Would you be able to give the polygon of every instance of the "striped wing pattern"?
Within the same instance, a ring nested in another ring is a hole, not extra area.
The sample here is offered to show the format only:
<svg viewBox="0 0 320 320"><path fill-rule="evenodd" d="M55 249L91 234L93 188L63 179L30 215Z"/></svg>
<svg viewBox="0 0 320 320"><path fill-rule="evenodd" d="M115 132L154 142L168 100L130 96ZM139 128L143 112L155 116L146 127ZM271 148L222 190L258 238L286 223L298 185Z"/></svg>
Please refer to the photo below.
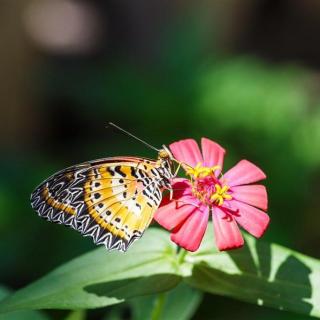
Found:
<svg viewBox="0 0 320 320"><path fill-rule="evenodd" d="M50 221L69 226L86 236L92 237L95 244L104 244L108 250L115 249L125 252L135 240L140 238L152 220L153 216L161 201L162 196L161 189L165 187L170 187L168 176L164 176L160 161L153 161L141 158L129 158L109 158L86 163L63 170L55 174L38 186L31 196L31 204L40 216Z"/></svg>

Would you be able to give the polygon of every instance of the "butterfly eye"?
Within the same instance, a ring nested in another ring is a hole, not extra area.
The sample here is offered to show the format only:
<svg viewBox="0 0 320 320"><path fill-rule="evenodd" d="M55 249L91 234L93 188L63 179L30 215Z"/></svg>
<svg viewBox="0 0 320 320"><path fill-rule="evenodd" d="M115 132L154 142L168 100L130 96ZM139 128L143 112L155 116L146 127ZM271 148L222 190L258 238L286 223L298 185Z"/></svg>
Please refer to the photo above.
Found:
<svg viewBox="0 0 320 320"><path fill-rule="evenodd" d="M158 155L160 159L165 159L169 158L169 154L168 153L165 149L162 149L160 150Z"/></svg>

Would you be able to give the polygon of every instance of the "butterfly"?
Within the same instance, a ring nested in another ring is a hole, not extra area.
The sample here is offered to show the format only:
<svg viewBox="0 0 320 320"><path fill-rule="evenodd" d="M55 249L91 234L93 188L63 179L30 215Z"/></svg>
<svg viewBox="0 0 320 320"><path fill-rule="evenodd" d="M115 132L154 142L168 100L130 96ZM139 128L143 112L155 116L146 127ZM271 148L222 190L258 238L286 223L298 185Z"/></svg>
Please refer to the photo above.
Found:
<svg viewBox="0 0 320 320"><path fill-rule="evenodd" d="M155 211L159 206L162 199L162 191L166 189L172 191L170 180L174 177L173 164L175 160L167 147L158 150L158 160L135 157L112 157L87 162L67 168L54 174L39 185L31 195L31 205L40 217L50 221L68 226L78 231L84 236L88 236L92 238L95 244L104 244L108 250L116 249L125 252L132 243L141 237L151 222Z"/></svg>

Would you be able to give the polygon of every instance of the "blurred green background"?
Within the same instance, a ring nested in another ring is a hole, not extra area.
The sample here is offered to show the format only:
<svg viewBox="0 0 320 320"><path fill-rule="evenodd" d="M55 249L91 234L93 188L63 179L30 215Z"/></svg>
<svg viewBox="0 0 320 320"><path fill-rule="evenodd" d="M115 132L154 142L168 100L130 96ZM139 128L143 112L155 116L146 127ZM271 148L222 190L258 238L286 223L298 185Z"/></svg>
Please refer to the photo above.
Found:
<svg viewBox="0 0 320 320"><path fill-rule="evenodd" d="M104 129L108 121L114 122L156 146L167 144L181 138L206 136L222 144L228 151L225 168L230 167L242 158L247 158L262 167L268 176L267 184L269 192L271 225L263 239L281 244L320 259L319 215L320 141L320 47L318 39L320 28L320 4L317 0L293 1L278 0L174 1L22 0L1 0L0 5L0 97L1 115L0 138L1 155L0 192L0 284L12 290L22 287L64 262L95 247L89 239L83 239L77 232L42 220L30 209L29 196L36 185L55 171L82 161L115 155L156 156L153 151L112 129ZM254 306L226 298L206 295L193 319L276 319L308 319L305 317ZM110 308L88 312L87 319L100 319L114 311ZM67 312L48 311L54 319L63 319ZM124 311L122 319L130 319L130 312Z"/></svg>

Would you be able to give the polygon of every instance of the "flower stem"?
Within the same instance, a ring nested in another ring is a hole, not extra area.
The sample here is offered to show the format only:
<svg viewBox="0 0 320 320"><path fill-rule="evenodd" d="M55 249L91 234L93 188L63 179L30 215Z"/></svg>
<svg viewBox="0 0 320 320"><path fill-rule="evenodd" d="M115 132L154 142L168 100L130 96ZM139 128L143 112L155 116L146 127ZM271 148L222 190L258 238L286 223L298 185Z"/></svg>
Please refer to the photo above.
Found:
<svg viewBox="0 0 320 320"><path fill-rule="evenodd" d="M151 320L160 320L162 315L163 310L165 303L165 297L166 299L165 293L160 293L159 295L158 293L155 303L155 305L152 312L151 316Z"/></svg>
<svg viewBox="0 0 320 320"><path fill-rule="evenodd" d="M182 248L181 247L177 253L177 258L178 264L182 264L184 261L184 259L188 251Z"/></svg>

